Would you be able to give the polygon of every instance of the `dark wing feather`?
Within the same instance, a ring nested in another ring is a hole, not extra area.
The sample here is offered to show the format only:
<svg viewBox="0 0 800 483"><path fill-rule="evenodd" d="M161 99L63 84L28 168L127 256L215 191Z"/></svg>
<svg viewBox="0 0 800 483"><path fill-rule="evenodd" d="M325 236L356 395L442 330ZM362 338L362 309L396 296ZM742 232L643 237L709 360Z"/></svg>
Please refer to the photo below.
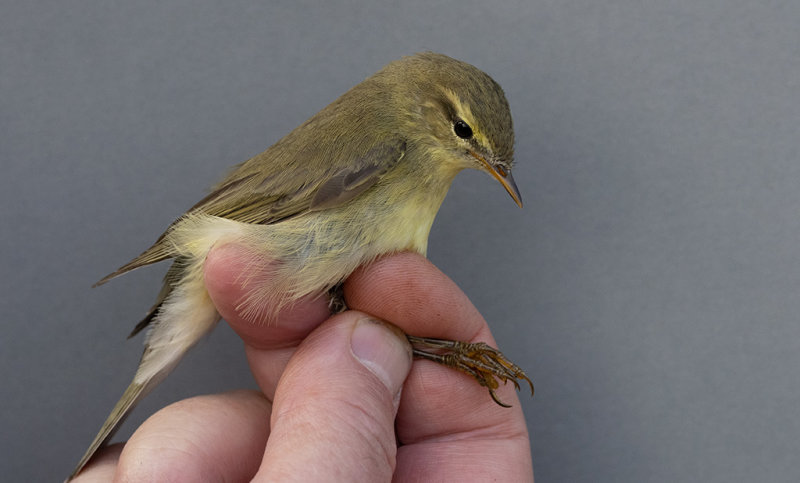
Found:
<svg viewBox="0 0 800 483"><path fill-rule="evenodd" d="M374 147L357 163L353 167L342 169L318 185L311 198L307 209L313 211L318 211L334 207L346 203L371 187L388 171L392 168L402 159L405 149L405 143L400 140L393 142L382 143Z"/></svg>

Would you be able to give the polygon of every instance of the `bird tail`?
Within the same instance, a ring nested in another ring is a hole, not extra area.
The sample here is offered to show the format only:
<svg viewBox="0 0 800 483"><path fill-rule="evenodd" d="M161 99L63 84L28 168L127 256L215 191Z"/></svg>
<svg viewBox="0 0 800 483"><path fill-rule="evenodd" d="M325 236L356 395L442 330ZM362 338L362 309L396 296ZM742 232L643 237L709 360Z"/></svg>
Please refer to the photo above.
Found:
<svg viewBox="0 0 800 483"><path fill-rule="evenodd" d="M185 353L205 335L213 329L220 318L203 284L202 263L184 272L184 276L164 300L153 321L153 327L148 334L146 346L135 377L113 409L96 436L67 481L75 477L89 461L96 451L105 446L135 405L163 380L176 366Z"/></svg>

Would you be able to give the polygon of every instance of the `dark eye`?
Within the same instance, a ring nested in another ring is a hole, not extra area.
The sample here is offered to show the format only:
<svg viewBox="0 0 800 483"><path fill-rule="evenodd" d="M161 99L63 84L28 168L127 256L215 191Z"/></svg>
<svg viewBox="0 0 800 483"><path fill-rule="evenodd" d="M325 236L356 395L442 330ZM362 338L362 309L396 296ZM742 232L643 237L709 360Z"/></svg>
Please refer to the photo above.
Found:
<svg viewBox="0 0 800 483"><path fill-rule="evenodd" d="M454 124L454 131L457 136L463 139L470 139L474 133L471 128L465 121L458 119Z"/></svg>

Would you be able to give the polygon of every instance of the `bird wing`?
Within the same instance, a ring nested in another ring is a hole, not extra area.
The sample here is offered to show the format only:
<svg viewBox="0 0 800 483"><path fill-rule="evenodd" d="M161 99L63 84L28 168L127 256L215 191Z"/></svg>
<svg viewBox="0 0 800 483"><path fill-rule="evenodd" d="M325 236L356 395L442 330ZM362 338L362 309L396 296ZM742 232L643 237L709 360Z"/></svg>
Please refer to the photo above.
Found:
<svg viewBox="0 0 800 483"><path fill-rule="evenodd" d="M370 148L364 155L345 163L340 162L316 176L304 167L266 177L257 172L248 174L225 181L191 209L188 213L199 212L245 223L270 224L311 211L318 211L339 206L356 197L373 185L402 159L405 151L405 142L398 138L378 143Z"/></svg>
<svg viewBox="0 0 800 483"><path fill-rule="evenodd" d="M244 223L271 224L310 212L334 208L351 200L371 187L396 165L404 157L406 146L405 140L397 136L379 141L360 151L364 154L353 156L334 156L335 162L314 168L312 164L302 163L302 156L287 161L279 172L263 169L265 157L269 158L272 148L236 167L225 180L213 188L207 196L187 211L186 215L199 213L221 217ZM115 277L137 268L171 258L172 251L166 237L172 227L181 220L183 216L170 225L154 244L137 257L97 282L95 286L103 284ZM312 151L311 156L320 154Z"/></svg>

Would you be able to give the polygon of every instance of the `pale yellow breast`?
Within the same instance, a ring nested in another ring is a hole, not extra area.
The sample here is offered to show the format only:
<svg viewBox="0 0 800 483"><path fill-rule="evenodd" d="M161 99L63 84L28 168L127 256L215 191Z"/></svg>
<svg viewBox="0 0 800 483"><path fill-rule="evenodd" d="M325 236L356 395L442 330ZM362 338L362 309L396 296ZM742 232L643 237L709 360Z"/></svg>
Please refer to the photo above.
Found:
<svg viewBox="0 0 800 483"><path fill-rule="evenodd" d="M251 259L262 259L263 263L253 263L254 271L242 274L241 279L250 290L241 304L241 314L254 319L261 316L271 317L282 307L305 295L321 293L343 280L359 266L387 253L410 250L425 255L430 229L452 178L409 182L407 177L398 184L384 184L339 207L306 214L271 225L245 224L222 218L203 215L193 216L178 224L169 236L177 254L197 260L204 260L212 246L223 243L237 243L247 248ZM270 266L265 273L263 266Z"/></svg>

